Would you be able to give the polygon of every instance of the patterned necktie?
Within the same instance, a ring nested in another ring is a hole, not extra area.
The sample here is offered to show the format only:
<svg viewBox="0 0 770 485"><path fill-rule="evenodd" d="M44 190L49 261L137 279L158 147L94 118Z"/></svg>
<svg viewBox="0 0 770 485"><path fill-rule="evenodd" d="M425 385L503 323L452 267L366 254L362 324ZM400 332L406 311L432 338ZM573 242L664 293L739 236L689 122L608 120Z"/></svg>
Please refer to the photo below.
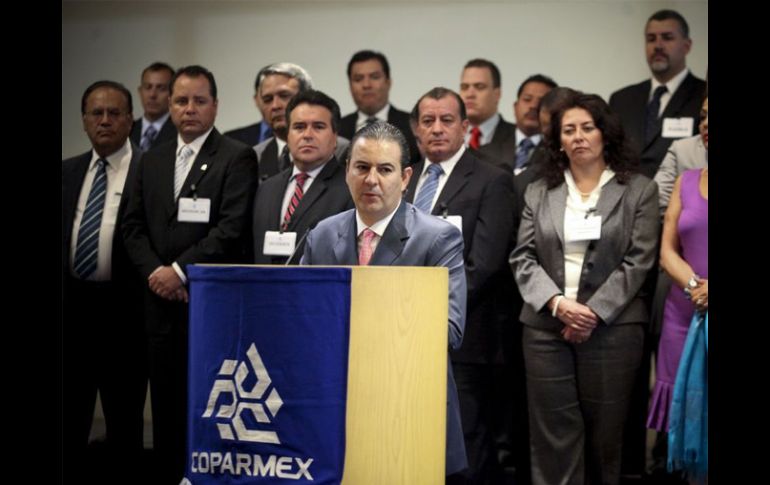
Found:
<svg viewBox="0 0 770 485"><path fill-rule="evenodd" d="M283 170L291 166L290 152L287 143L282 150L279 159L279 170Z"/></svg>
<svg viewBox="0 0 770 485"><path fill-rule="evenodd" d="M372 250L372 241L376 234L375 232L368 228L365 228L362 234L362 241L361 248L359 254L359 265L368 265L371 259L373 251Z"/></svg>
<svg viewBox="0 0 770 485"><path fill-rule="evenodd" d="M145 131L144 135L142 137L140 145L141 150L144 152L148 151L151 147L152 142L157 134L157 131L153 125L150 125Z"/></svg>
<svg viewBox="0 0 770 485"><path fill-rule="evenodd" d="M645 145L649 144L655 136L659 130L659 120L660 102L662 95L666 93L667 89L665 85L660 85L655 90L652 99L647 106L646 114L645 133L644 131L645 139Z"/></svg>
<svg viewBox="0 0 770 485"><path fill-rule="evenodd" d="M471 129L471 136L469 142L469 146L474 149L478 149L480 146L481 134L481 130L476 126Z"/></svg>
<svg viewBox="0 0 770 485"><path fill-rule="evenodd" d="M303 187L309 176L306 172L299 172L295 177L296 185L285 214L281 228L282 231L286 231L290 221L300 202L304 194Z"/></svg>
<svg viewBox="0 0 770 485"><path fill-rule="evenodd" d="M518 169L523 168L527 164L531 150L535 147L531 139L528 137L521 141L517 149L516 153L515 168Z"/></svg>
<svg viewBox="0 0 770 485"><path fill-rule="evenodd" d="M188 172L189 161L193 152L189 145L184 145L180 151L175 164L174 187L174 200L178 199L183 184Z"/></svg>
<svg viewBox="0 0 770 485"><path fill-rule="evenodd" d="M419 193L416 198L414 204L417 208L425 213L430 213L430 208L437 189L440 175L444 173L442 167L437 163L430 163L427 169L428 177L421 188Z"/></svg>
<svg viewBox="0 0 770 485"><path fill-rule="evenodd" d="M76 274L82 279L87 279L97 268L99 235L103 212L107 186L106 167L106 160L101 158L96 161L97 169L87 200L78 231L77 242L73 266Z"/></svg>

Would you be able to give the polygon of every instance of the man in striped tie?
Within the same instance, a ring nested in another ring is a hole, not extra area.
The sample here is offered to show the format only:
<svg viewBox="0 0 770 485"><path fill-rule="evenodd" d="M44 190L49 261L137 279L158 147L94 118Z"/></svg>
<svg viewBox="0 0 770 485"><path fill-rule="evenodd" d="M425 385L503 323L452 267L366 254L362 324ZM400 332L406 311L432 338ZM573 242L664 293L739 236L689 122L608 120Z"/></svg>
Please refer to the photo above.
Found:
<svg viewBox="0 0 770 485"><path fill-rule="evenodd" d="M145 356L141 315L141 288L138 274L130 264L119 228L125 210L127 189L131 183L142 151L127 139L133 122L131 93L123 85L110 81L99 81L86 88L81 105L83 126L92 146L87 153L62 161L63 273L63 335L64 447L75 452L71 460L65 463L64 474L79 482L110 481L105 477L90 476L99 472L87 449L98 389L106 424L108 461L99 460L109 471L127 460L136 464L142 450L142 415L146 385Z"/></svg>
<svg viewBox="0 0 770 485"><path fill-rule="evenodd" d="M307 90L296 95L286 106L287 144L292 160L292 165L261 184L256 194L253 211L253 233L255 262L259 264L269 264L298 263L305 233L320 220L353 207L353 202L345 185L344 162L337 159L335 155L340 118L340 111L336 101L319 91Z"/></svg>

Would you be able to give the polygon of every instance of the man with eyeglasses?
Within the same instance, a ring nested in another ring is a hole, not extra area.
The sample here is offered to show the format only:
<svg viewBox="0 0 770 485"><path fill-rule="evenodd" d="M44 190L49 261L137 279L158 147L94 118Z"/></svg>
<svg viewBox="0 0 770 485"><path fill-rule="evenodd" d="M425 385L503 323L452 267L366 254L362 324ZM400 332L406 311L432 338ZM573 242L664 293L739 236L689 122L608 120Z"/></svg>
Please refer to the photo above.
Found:
<svg viewBox="0 0 770 485"><path fill-rule="evenodd" d="M62 183L63 389L65 411L63 447L74 451L73 458L65 464L64 474L81 480L96 470L96 463L89 463L87 449L97 392L100 396L106 425L108 461L100 461L106 470L118 468L123 463L137 463L142 453L143 410L146 386L145 349L141 309L141 287L138 273L129 261L119 229L125 210L127 188L131 185L142 151L127 138L133 123L131 94L123 85L111 81L99 81L89 86L83 94L81 106L83 126L92 146L87 153L62 161ZM126 472L136 472L136 467L127 467Z"/></svg>

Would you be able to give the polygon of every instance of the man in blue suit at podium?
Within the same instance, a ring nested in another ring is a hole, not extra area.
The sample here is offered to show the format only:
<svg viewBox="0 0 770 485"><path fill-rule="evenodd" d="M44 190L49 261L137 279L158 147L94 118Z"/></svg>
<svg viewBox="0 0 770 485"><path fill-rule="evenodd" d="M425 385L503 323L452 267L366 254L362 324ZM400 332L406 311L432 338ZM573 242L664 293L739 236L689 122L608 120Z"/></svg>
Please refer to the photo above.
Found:
<svg viewBox="0 0 770 485"><path fill-rule="evenodd" d="M322 220L308 235L301 265L372 265L395 266L446 266L449 270L449 346L456 349L461 345L465 322L467 289L463 261L463 241L459 229L441 218L423 213L401 198L408 184L413 170L408 166L410 156L406 140L400 130L387 123L377 122L362 128L351 141L351 152L346 164L346 181L356 208ZM446 475L452 475L467 467L457 393L451 366L448 365L447 404Z"/></svg>

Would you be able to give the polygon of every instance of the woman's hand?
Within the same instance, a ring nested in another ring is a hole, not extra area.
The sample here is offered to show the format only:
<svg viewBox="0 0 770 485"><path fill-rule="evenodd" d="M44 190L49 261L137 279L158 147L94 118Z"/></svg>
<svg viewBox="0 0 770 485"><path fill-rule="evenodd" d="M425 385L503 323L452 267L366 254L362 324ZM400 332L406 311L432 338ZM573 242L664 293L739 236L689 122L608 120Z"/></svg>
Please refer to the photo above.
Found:
<svg viewBox="0 0 770 485"><path fill-rule="evenodd" d="M691 300L695 306L697 311L704 311L708 310L708 279L696 278L698 286L690 291Z"/></svg>
<svg viewBox="0 0 770 485"><path fill-rule="evenodd" d="M588 340L592 334L591 330L584 332L579 331L572 328L568 326L564 326L561 333L566 340L574 344L579 344L584 342Z"/></svg>
<svg viewBox="0 0 770 485"><path fill-rule="evenodd" d="M593 330L598 323L598 316L587 306L570 299L563 297L559 300L556 313L556 317L568 327L581 332L585 332Z"/></svg>

